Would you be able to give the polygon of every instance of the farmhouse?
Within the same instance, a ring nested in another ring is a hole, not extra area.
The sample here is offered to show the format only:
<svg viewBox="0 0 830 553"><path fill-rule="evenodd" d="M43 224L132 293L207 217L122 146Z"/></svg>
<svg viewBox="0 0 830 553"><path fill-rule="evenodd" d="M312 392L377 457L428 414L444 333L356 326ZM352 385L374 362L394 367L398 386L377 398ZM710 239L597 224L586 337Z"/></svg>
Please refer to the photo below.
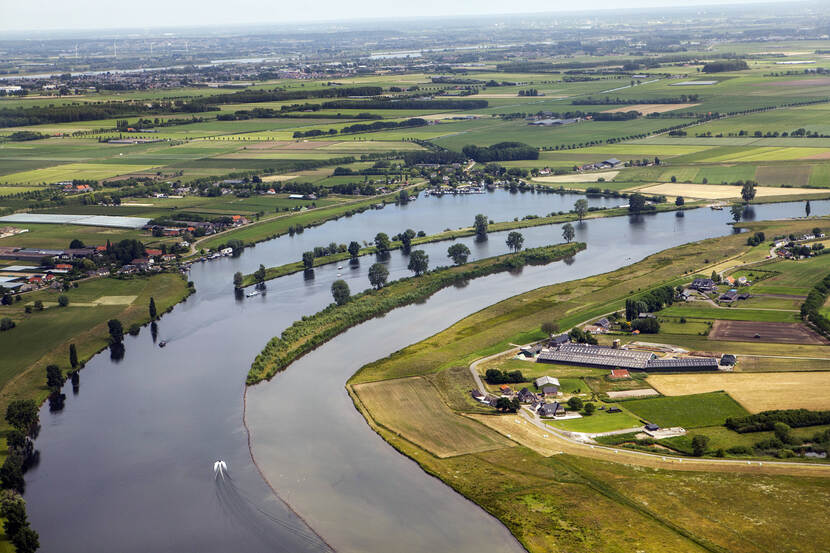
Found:
<svg viewBox="0 0 830 553"><path fill-rule="evenodd" d="M691 288L697 290L701 292L706 292L714 290L716 286L714 280L707 278L695 278L689 286Z"/></svg>
<svg viewBox="0 0 830 553"><path fill-rule="evenodd" d="M720 301L730 303L739 299L737 290L729 290L723 294L717 299Z"/></svg>
<svg viewBox="0 0 830 553"><path fill-rule="evenodd" d="M544 403L539 406L537 412L541 417L553 417L565 414L565 410L563 406L557 402L551 403Z"/></svg>
<svg viewBox="0 0 830 553"><path fill-rule="evenodd" d="M597 165L601 168L614 168L618 167L624 163L622 161L616 158L611 158L602 162Z"/></svg>
<svg viewBox="0 0 830 553"><path fill-rule="evenodd" d="M518 400L523 403L530 403L530 404L538 402L539 400L538 396L525 387L521 389L517 396Z"/></svg>

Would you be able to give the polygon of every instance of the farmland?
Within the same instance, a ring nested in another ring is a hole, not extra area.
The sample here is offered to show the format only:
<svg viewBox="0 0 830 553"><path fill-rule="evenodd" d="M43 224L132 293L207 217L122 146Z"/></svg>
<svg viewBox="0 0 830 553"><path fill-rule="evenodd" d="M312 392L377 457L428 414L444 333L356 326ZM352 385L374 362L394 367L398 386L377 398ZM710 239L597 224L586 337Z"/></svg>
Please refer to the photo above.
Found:
<svg viewBox="0 0 830 553"><path fill-rule="evenodd" d="M747 414L746 410L727 394L716 392L711 392L703 394L685 395L673 397L666 397L632 400L624 402L625 408L641 418L664 427L676 427L691 428L723 424L727 417L739 417Z"/></svg>
<svg viewBox="0 0 830 553"><path fill-rule="evenodd" d="M775 409L798 409L825 410L830 409L830 372L811 372L805 371L756 374L744 373L724 374L678 375L663 374L650 376L649 383L666 396L684 396L690 394L700 394L723 390L750 412L754 413Z"/></svg>

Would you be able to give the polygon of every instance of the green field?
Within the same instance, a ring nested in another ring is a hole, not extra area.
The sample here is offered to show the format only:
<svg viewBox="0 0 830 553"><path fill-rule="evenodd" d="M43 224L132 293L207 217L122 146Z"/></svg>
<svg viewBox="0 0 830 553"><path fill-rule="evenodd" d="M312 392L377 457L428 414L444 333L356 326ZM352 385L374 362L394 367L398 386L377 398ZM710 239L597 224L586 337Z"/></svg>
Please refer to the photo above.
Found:
<svg viewBox="0 0 830 553"><path fill-rule="evenodd" d="M643 420L655 423L662 427L674 427L693 428L705 426L713 426L723 424L726 418L744 416L749 413L729 396L721 392L708 393L684 396L662 397L624 401L624 407Z"/></svg>
<svg viewBox="0 0 830 553"><path fill-rule="evenodd" d="M739 307L743 304L739 300L736 307L717 308L713 307L700 307L694 304L697 302L677 304L660 311L660 315L676 317L685 317L689 319L702 319L710 321L718 319L730 320L770 322L797 322L801 319L797 312L783 311L771 311Z"/></svg>
<svg viewBox="0 0 830 553"><path fill-rule="evenodd" d="M604 410L597 410L594 415L586 416L576 419L553 421L546 421L547 424L560 429L573 432L596 433L608 432L641 426L639 419L624 409L622 413L608 413Z"/></svg>

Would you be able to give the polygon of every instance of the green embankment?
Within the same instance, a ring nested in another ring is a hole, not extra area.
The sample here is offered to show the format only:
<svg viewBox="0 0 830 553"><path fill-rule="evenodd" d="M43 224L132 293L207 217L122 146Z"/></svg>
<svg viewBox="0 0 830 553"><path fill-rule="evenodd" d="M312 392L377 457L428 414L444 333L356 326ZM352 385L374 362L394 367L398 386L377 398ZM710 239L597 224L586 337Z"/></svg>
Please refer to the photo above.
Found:
<svg viewBox="0 0 830 553"><path fill-rule="evenodd" d="M455 283L515 268L525 264L544 264L573 255L585 248L585 243L573 243L536 248L513 254L501 255L454 267L434 270L418 277L400 279L378 290L368 290L354 296L346 304L339 306L332 304L316 314L298 321L269 342L253 363L248 375L247 384L251 385L271 377L288 366L293 361L351 327L396 308L426 299L436 292Z"/></svg>
<svg viewBox="0 0 830 553"><path fill-rule="evenodd" d="M499 232L576 221L579 217L574 213L514 221L508 221L498 222L488 225L488 232ZM472 236L476 233L474 227L466 227L455 230L451 230L423 237L412 238L412 246ZM266 281L305 270L302 260L278 266L266 268ZM590 212L585 215L584 219L621 216L629 214L628 208L612 208ZM345 260L352 257L346 252L314 258L313 266L316 267ZM358 257L377 253L377 249L374 245L359 249ZM257 283L253 273L244 275L243 286L249 286ZM658 207L657 212L681 210L673 205L667 204ZM400 249L404 245L399 241L392 241L390 245L390 250ZM690 209L695 208L686 205L683 209Z"/></svg>

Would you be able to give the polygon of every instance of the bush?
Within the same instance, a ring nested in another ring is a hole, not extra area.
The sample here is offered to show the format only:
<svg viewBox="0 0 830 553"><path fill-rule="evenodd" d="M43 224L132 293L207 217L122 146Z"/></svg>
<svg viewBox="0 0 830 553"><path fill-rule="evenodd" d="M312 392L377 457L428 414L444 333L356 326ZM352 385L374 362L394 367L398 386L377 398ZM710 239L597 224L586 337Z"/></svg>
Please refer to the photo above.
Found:
<svg viewBox="0 0 830 553"><path fill-rule="evenodd" d="M631 326L632 330L638 330L642 333L647 334L654 334L659 333L660 325L657 319L651 318L644 318L642 319L636 319L631 322Z"/></svg>
<svg viewBox="0 0 830 553"><path fill-rule="evenodd" d="M15 323L11 318L5 317L1 319L0 320L0 331L4 331L9 330L15 327Z"/></svg>
<svg viewBox="0 0 830 553"><path fill-rule="evenodd" d="M581 410L584 406L582 399L576 396L572 396L567 403L569 408L575 411Z"/></svg>
<svg viewBox="0 0 830 553"><path fill-rule="evenodd" d="M490 384L520 383L525 381L524 377L521 371L517 370L511 371L502 371L498 369L488 369L485 374L485 380Z"/></svg>
<svg viewBox="0 0 830 553"><path fill-rule="evenodd" d="M708 436L702 435L695 435L692 439L692 443L693 455L699 457L704 455L708 446L710 440Z"/></svg>
<svg viewBox="0 0 830 553"><path fill-rule="evenodd" d="M128 331L130 335L135 336L136 336L140 333L141 327L142 326L137 323L133 323L130 327Z"/></svg>
<svg viewBox="0 0 830 553"><path fill-rule="evenodd" d="M830 411L811 411L804 409L792 409L790 410L772 410L742 417L731 417L726 419L725 426L730 429L740 433L746 433L775 430L775 423L783 423L792 428L830 424Z"/></svg>
<svg viewBox="0 0 830 553"><path fill-rule="evenodd" d="M61 294L58 298L58 303L60 307L65 307L69 305L69 298L65 295Z"/></svg>

